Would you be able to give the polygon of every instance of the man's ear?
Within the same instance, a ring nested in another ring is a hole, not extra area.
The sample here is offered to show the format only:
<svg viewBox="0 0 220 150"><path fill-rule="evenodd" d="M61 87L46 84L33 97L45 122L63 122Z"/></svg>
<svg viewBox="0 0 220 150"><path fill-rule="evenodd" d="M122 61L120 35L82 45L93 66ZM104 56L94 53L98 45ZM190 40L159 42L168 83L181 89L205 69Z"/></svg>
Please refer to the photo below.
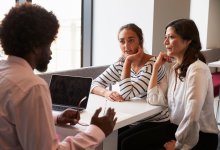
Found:
<svg viewBox="0 0 220 150"><path fill-rule="evenodd" d="M33 48L32 52L34 53L32 54L39 55L41 53L40 50L40 48Z"/></svg>

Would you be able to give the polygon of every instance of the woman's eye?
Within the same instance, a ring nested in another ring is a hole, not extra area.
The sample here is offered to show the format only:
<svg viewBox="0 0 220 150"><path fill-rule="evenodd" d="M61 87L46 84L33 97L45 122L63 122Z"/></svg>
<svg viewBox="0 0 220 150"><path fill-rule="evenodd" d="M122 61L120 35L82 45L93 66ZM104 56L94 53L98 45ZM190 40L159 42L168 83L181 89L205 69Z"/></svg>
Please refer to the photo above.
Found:
<svg viewBox="0 0 220 150"><path fill-rule="evenodd" d="M131 43L135 40L133 39L129 39L128 42Z"/></svg>
<svg viewBox="0 0 220 150"><path fill-rule="evenodd" d="M119 41L120 44L124 44L124 41L122 40Z"/></svg>
<svg viewBox="0 0 220 150"><path fill-rule="evenodd" d="M174 37L173 36L169 36L169 39L173 39Z"/></svg>
<svg viewBox="0 0 220 150"><path fill-rule="evenodd" d="M167 35L166 37L165 35L165 39L173 39L175 37L171 35Z"/></svg>

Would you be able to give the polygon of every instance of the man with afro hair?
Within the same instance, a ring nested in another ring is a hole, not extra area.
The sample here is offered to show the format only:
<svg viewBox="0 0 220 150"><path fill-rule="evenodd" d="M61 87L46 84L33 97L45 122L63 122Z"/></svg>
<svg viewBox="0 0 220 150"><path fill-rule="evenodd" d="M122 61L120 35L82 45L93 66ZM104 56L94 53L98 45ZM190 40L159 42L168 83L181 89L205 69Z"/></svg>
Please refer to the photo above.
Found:
<svg viewBox="0 0 220 150"><path fill-rule="evenodd" d="M59 24L57 19L54 14L39 6L26 3L12 8L3 20L0 26L0 40L4 51L8 58L0 61L0 83L1 87L0 92L0 149L15 150L53 150L57 149L68 150L77 150L94 148L103 141L103 139L111 133L116 123L115 113L114 109L109 108L106 114L101 117L98 116L102 108L96 110L91 120L91 125L83 132L81 132L73 136L66 137L63 141L59 141L58 137L57 137L54 124L64 124L69 123L73 125L79 121L80 117L76 110L68 109L56 116L52 116L52 110L51 97L47 83L40 77L34 74L33 70L36 69L39 71L46 71L48 63L50 62L52 53L50 49L51 44L54 40L58 32Z"/></svg>

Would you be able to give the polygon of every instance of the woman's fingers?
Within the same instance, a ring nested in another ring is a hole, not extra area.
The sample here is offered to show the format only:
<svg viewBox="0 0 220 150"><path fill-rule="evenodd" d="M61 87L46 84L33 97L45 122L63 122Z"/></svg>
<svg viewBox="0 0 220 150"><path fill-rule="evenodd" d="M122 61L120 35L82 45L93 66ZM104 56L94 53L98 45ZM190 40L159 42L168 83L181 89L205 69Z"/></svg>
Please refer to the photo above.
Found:
<svg viewBox="0 0 220 150"><path fill-rule="evenodd" d="M124 98L118 93L114 91L110 94L109 98L110 97L112 101L118 101L119 102L124 101Z"/></svg>

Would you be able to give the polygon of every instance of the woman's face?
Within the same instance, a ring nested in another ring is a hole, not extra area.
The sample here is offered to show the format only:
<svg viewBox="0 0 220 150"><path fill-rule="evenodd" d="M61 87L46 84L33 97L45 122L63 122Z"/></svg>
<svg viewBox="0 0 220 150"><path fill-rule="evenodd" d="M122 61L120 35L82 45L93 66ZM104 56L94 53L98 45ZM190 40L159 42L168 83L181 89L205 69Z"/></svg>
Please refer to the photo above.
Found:
<svg viewBox="0 0 220 150"><path fill-rule="evenodd" d="M140 43L138 37L136 33L129 29L123 29L119 34L118 36L120 45L120 48L124 57L126 58L128 55L135 54L138 50Z"/></svg>
<svg viewBox="0 0 220 150"><path fill-rule="evenodd" d="M176 58L178 61L178 59L182 60L184 54L187 48L191 41L184 40L176 33L174 28L172 27L168 27L166 31L164 43L165 47L166 47L167 53L168 56Z"/></svg>

